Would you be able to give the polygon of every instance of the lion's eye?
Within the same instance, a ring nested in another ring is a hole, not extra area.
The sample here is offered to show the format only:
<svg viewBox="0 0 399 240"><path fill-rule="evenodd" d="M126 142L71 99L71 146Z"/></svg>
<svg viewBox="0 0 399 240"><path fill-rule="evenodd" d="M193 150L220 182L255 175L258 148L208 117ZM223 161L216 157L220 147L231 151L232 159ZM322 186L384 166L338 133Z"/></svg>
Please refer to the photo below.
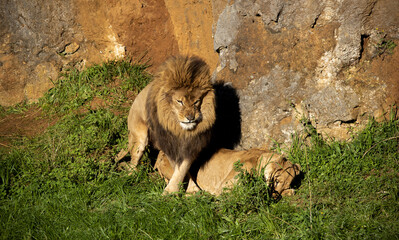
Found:
<svg viewBox="0 0 399 240"><path fill-rule="evenodd" d="M198 106L200 102L200 100L196 100L194 103L195 106Z"/></svg>
<svg viewBox="0 0 399 240"><path fill-rule="evenodd" d="M175 100L178 101L176 102L183 106L183 101L179 100Z"/></svg>

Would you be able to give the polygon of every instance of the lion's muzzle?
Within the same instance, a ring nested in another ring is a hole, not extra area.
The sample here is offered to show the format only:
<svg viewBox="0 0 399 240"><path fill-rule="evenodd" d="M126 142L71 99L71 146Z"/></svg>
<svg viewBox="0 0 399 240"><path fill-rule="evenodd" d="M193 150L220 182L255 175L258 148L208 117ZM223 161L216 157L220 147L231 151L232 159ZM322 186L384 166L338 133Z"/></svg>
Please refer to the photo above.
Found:
<svg viewBox="0 0 399 240"><path fill-rule="evenodd" d="M191 130L195 128L197 124L197 122L195 121L188 121L186 122L180 122L180 126L185 130Z"/></svg>
<svg viewBox="0 0 399 240"><path fill-rule="evenodd" d="M185 130L193 130L202 119L202 115L201 113L197 113L198 115L196 118L196 113L192 113L194 114L189 114L185 115L185 119L182 121L180 121L180 126Z"/></svg>

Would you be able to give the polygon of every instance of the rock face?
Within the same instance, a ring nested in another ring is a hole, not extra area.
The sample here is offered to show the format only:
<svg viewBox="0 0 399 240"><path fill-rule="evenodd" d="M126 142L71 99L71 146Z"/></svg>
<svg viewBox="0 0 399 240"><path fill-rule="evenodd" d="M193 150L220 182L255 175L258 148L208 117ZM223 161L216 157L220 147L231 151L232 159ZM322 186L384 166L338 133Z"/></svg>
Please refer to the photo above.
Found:
<svg viewBox="0 0 399 240"><path fill-rule="evenodd" d="M139 57L152 58L152 63L156 65L165 60L166 56L178 53L178 48L169 14L163 2L154 0L142 3L138 0L129 1L125 0L119 1L108 0L100 1L66 0L56 0L52 1L34 0L25 1L7 0L0 7L0 105L9 106L25 100L34 101L53 85L50 79L56 79L60 71L67 66L85 67L86 64L98 63L105 60L119 58L129 55L135 56L136 61Z"/></svg>
<svg viewBox="0 0 399 240"><path fill-rule="evenodd" d="M390 54L378 51L382 42L397 41L399 37L399 2L393 1L364 0L358 1L332 0L316 1L312 0L298 1L281 1L273 0L253 1L237 0L232 4L228 4L221 12L215 24L214 49L219 52L221 64L217 76L231 82L239 89L242 120L242 139L240 148L269 146L272 141L289 142L292 134L301 128L300 119L305 117L311 120L320 131L334 137L348 138L347 128L360 124L370 116L379 116L393 104L399 100L398 50L394 49ZM375 72L370 68L384 68L386 72Z"/></svg>
<svg viewBox="0 0 399 240"><path fill-rule="evenodd" d="M171 54L195 54L204 58L210 65L216 79L231 83L240 96L241 126L242 138L238 148L267 147L274 141L289 143L292 134L303 127L299 119L308 118L322 132L334 137L348 138L348 129L362 124L371 116L382 117L391 105L399 101L399 50L395 45L399 43L399 1L383 0L305 0L301 1L289 0L163 0L102 0L87 1L81 0L55 0L51 1L33 0L6 0L0 7L0 105L9 106L25 100L34 101L50 88L61 70L69 66L83 67L109 59L132 56L134 60L150 61L152 71Z"/></svg>

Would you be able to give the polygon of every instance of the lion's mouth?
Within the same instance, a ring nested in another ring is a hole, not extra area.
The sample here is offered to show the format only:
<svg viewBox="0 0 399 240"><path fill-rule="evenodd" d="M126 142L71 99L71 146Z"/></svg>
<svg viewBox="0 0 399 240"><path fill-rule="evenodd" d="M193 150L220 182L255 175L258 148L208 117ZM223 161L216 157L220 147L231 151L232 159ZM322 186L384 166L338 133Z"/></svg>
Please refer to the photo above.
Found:
<svg viewBox="0 0 399 240"><path fill-rule="evenodd" d="M197 122L193 121L188 121L186 122L180 122L180 126L185 130L191 130L195 128L197 124Z"/></svg>

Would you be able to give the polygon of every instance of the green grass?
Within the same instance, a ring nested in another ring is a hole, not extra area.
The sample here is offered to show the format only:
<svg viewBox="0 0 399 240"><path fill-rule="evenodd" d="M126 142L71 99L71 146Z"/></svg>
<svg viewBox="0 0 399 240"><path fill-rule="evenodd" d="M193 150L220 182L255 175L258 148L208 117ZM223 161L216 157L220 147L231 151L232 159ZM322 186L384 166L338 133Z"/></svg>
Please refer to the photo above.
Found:
<svg viewBox="0 0 399 240"><path fill-rule="evenodd" d="M83 71L79 71L73 68L68 69L62 73L58 80L54 83L55 87L49 90L47 94L41 99L40 103L43 109L53 112L63 113L80 108L95 98L98 98L107 102L108 107L114 109L120 109L128 99L128 92L137 94L140 90L146 86L149 80L150 76L145 70L148 66L140 64L131 64L131 59L126 59L122 61L110 61L97 65L95 65Z"/></svg>
<svg viewBox="0 0 399 240"><path fill-rule="evenodd" d="M58 115L58 122L41 135L30 139L24 138L13 143L12 148L0 148L0 239L349 239L399 239L399 155L398 150L399 122L394 116L380 123L371 119L365 129L355 134L352 141L345 142L323 139L312 126L305 122L305 134L293 136L293 144L285 150L290 161L301 164L305 176L295 196L276 201L269 197L266 184L261 177L241 172L240 183L230 192L217 197L204 193L188 196L161 196L165 183L150 167L148 153L144 158L144 163L131 175L118 171L112 159L127 142L126 118L129 106L127 95L137 93L151 80L143 65L132 64L127 60L110 62L94 66L83 71L69 69L39 103L48 115ZM108 103L103 108L93 107L91 101L96 98ZM4 115L11 110L2 110Z"/></svg>
<svg viewBox="0 0 399 240"><path fill-rule="evenodd" d="M377 54L380 55L384 54L385 53L391 55L393 54L394 49L397 45L396 44L393 40L382 38L380 40L375 46L377 50Z"/></svg>

